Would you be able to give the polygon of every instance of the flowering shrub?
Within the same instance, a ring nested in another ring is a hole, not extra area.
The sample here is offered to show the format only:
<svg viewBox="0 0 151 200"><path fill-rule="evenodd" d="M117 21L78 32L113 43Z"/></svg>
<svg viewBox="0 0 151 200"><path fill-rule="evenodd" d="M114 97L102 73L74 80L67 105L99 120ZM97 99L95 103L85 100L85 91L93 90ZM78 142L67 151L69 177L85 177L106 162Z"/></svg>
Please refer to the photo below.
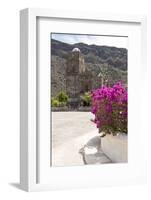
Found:
<svg viewBox="0 0 151 200"><path fill-rule="evenodd" d="M95 119L92 121L97 124L96 125L99 130L99 132L104 132L105 134L110 133L108 134L113 133L111 134L115 135L118 133L127 133L127 90L121 82L117 82L113 87L108 87L104 86L91 92L92 102L92 108L91 112L95 115Z"/></svg>

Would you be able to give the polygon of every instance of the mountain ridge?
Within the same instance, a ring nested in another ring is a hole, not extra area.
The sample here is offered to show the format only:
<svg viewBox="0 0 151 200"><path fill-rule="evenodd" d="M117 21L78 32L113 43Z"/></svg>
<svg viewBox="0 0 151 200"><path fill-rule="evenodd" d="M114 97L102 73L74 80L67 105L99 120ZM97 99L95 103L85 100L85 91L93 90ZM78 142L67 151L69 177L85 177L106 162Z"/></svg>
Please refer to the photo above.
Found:
<svg viewBox="0 0 151 200"><path fill-rule="evenodd" d="M120 48L107 46L89 45L88 45L84 43L68 44L57 40L51 39L51 70L52 96L54 96L58 94L58 92L62 91L66 91L66 77L67 61L69 54L73 49L74 48L79 48L84 58L86 67L88 71L92 74L93 78L93 89L97 88L101 86L101 79L98 78L100 73L100 72L105 74L106 79L110 80L110 83L113 84L117 82L122 80L126 85L127 83L127 54L128 50L125 48Z"/></svg>
<svg viewBox="0 0 151 200"><path fill-rule="evenodd" d="M90 45L84 43L80 43L70 44L63 42L57 40L51 39L51 55L59 56L59 57L67 59L67 54L74 48L79 48L81 52L84 56L85 60L86 63L101 64L107 63L116 68L118 68L122 70L127 70L127 49L125 48L120 48L112 46L108 46L104 45L103 46L97 45L92 44Z"/></svg>

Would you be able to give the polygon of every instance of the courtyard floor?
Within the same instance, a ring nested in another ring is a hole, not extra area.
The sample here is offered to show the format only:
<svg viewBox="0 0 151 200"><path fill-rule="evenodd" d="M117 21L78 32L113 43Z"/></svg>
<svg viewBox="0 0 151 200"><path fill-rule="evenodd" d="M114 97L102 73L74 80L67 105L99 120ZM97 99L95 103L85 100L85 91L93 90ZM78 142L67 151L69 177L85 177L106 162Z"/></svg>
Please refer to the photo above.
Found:
<svg viewBox="0 0 151 200"><path fill-rule="evenodd" d="M105 163L109 163L111 161L102 153L104 152L97 153L99 152L95 152L96 148L96 144L97 146L100 139L98 136L98 131L95 125L90 121L93 117L92 113L88 112L52 112L52 166L68 166L81 165L90 164L101 163L101 162ZM92 142L92 146L85 151L84 147L89 141L89 144L91 140ZM99 159L102 158L102 160ZM88 163L85 162L88 161Z"/></svg>

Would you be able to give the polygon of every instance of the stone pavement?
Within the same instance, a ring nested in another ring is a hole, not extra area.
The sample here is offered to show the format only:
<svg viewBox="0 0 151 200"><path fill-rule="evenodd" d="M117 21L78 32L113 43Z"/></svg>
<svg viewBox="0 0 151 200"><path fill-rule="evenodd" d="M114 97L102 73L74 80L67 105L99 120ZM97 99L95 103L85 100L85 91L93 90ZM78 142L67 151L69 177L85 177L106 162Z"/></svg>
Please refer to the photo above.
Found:
<svg viewBox="0 0 151 200"><path fill-rule="evenodd" d="M100 136L96 136L92 138L84 145L84 147L78 152L80 152L83 158L84 163L87 164L105 164L113 162L105 155L101 149L101 140Z"/></svg>
<svg viewBox="0 0 151 200"><path fill-rule="evenodd" d="M52 166L70 166L90 164L96 164L109 163L111 162L106 156L100 149L101 141L99 135L98 137L98 132L94 124L90 121L93 117L93 115L89 112L52 112Z"/></svg>

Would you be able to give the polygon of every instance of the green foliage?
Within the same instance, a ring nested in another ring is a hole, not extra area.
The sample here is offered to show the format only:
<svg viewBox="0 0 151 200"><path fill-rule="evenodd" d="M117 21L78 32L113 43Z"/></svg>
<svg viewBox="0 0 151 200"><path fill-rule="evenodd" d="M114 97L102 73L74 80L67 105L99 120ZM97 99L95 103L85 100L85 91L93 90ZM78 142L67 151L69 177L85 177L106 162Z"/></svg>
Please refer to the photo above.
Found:
<svg viewBox="0 0 151 200"><path fill-rule="evenodd" d="M59 107L59 101L57 99L53 98L51 100L51 106L54 107Z"/></svg>
<svg viewBox="0 0 151 200"><path fill-rule="evenodd" d="M59 102L63 103L67 103L68 101L68 97L66 93L62 91L55 97L57 98Z"/></svg>
<svg viewBox="0 0 151 200"><path fill-rule="evenodd" d="M60 92L59 93L56 97L52 97L51 102L51 106L54 107L62 107L67 105L69 97L68 99L68 97L66 93L62 91Z"/></svg>
<svg viewBox="0 0 151 200"><path fill-rule="evenodd" d="M84 95L81 96L81 101L82 99L83 106L90 106L91 104L91 96L90 92L85 92Z"/></svg>

